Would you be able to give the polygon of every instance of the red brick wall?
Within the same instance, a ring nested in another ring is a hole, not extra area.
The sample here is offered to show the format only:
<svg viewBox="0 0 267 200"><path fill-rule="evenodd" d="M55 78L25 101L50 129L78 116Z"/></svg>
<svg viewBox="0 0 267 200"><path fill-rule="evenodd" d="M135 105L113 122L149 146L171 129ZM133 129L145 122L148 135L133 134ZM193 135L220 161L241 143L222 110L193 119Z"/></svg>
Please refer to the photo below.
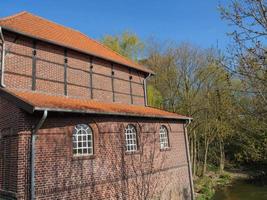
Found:
<svg viewBox="0 0 267 200"><path fill-rule="evenodd" d="M66 75L67 83L67 95L69 96L83 98L91 98L91 89L93 94L93 99L108 102L113 102L113 91L115 92L114 97L115 102L118 102L130 104L144 105L144 93L143 82L145 75L141 72L134 70L129 71L127 67L98 58L94 57L92 58L92 62L90 56L71 50L67 50L66 54L67 58L67 71ZM5 80L6 86L9 88L14 88L24 90L32 90L33 70L33 58L34 43L32 39L18 35L14 33L6 32L5 35L7 54L6 55ZM36 48L36 91L60 95L64 95L64 67L65 57L64 48L40 41L36 41L35 50ZM112 88L112 68L114 73L113 77L114 81L114 88ZM92 81L90 74L90 67L92 65ZM132 84L132 98L131 95L130 84ZM131 82L133 83L130 83L130 76L132 77Z"/></svg>
<svg viewBox="0 0 267 200"><path fill-rule="evenodd" d="M30 130L30 126L28 122L25 117L25 113L12 104L0 96L0 198L3 197L6 199L16 197L17 193L19 193L22 186L24 187L21 183L21 177L25 175L21 171L21 167L24 167L23 171L27 170L23 165L30 162L27 159L28 151L25 155L21 149L21 139L17 133L23 130ZM23 148L28 148L28 143L22 147ZM27 194L27 189L22 192Z"/></svg>
<svg viewBox="0 0 267 200"><path fill-rule="evenodd" d="M155 120L112 118L106 117L76 117L72 115L54 116L50 115L41 131L39 131L36 146L36 193L37 199L88 199L92 197L95 199L115 199L125 197L125 199L137 199L137 191L143 190L136 186L144 183L155 189L153 196L161 195L161 199L178 199L182 195L186 196L190 194L188 168L185 147L183 125L177 122L159 121ZM72 131L74 126L81 123L90 125L94 132L94 157L74 157L72 153ZM124 127L129 123L134 124L137 128L139 136L139 146L143 148L143 155L139 149L139 153L132 155L125 153L124 144ZM159 140L159 128L160 124L166 125L169 130L169 136L171 148L167 151L160 151ZM140 177L141 173L146 174L147 178L142 181ZM151 154L153 150L153 163L149 158ZM153 169L148 166L153 165Z"/></svg>
<svg viewBox="0 0 267 200"><path fill-rule="evenodd" d="M147 184L155 191L148 194L155 196L160 195L160 199L178 199L182 196L189 198L190 190L189 178L183 126L181 122L166 120L153 120L134 118L110 117L68 114L57 114L49 113L48 118L43 127L38 133L36 144L36 160L35 164L36 176L36 199L88 199L91 197L95 199L138 199L138 191L146 192L146 190L141 189L136 185ZM36 124L41 117L41 114L36 114L32 116L23 112L5 100L0 98L1 111L8 107L8 111L0 116L0 130L13 126L13 137L9 132L7 139L0 139L1 145L4 141L8 145L7 150L11 147L12 151L8 155L8 162L3 162L3 154L0 154L0 197L15 197L18 199L29 199L30 177L30 135L32 126ZM81 123L90 125L94 132L94 157L74 157L72 153L72 130L74 126ZM139 147L144 150L132 155L125 153L124 144L124 127L129 123L133 124L137 127L139 138ZM159 140L159 125L164 124L169 130L170 149L166 151L160 151ZM3 171L9 164L15 167L8 168L5 182L9 184L7 190L3 190ZM153 151L153 161L150 159ZM145 178L141 179L141 173ZM4 146L0 145L3 151Z"/></svg>

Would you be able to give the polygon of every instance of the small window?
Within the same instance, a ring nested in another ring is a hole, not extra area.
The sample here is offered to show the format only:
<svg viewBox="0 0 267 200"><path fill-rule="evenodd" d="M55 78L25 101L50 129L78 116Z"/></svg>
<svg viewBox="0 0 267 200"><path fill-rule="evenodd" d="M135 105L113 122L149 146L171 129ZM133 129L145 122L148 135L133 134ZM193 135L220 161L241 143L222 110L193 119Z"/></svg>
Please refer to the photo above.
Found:
<svg viewBox="0 0 267 200"><path fill-rule="evenodd" d="M84 124L76 125L73 131L73 154L79 156L89 155L93 155L93 134L92 130L89 126Z"/></svg>
<svg viewBox="0 0 267 200"><path fill-rule="evenodd" d="M169 144L168 131L167 127L163 125L161 125L160 128L160 149L164 149L169 148Z"/></svg>
<svg viewBox="0 0 267 200"><path fill-rule="evenodd" d="M126 151L129 152L133 152L137 151L137 135L136 128L132 125L127 125L127 127L125 129L126 145Z"/></svg>

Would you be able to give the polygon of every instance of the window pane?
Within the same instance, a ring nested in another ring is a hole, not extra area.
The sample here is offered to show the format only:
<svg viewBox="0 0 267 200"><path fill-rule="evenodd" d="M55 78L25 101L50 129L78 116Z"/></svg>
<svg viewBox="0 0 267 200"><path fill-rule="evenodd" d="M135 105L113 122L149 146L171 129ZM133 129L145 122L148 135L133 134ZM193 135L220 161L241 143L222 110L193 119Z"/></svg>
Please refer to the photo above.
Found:
<svg viewBox="0 0 267 200"><path fill-rule="evenodd" d="M88 147L92 147L92 142L90 140L88 143Z"/></svg>
<svg viewBox="0 0 267 200"><path fill-rule="evenodd" d="M89 155L90 154L94 153L93 152L92 150L94 149L90 148L88 150Z"/></svg>
<svg viewBox="0 0 267 200"><path fill-rule="evenodd" d="M87 149L83 149L83 154L87 154L88 149L87 151Z"/></svg>
<svg viewBox="0 0 267 200"><path fill-rule="evenodd" d="M83 141L83 147L87 147L88 142L87 144L86 140L84 143Z"/></svg>
<svg viewBox="0 0 267 200"><path fill-rule="evenodd" d="M88 140L92 140L92 136L90 135L88 135Z"/></svg>

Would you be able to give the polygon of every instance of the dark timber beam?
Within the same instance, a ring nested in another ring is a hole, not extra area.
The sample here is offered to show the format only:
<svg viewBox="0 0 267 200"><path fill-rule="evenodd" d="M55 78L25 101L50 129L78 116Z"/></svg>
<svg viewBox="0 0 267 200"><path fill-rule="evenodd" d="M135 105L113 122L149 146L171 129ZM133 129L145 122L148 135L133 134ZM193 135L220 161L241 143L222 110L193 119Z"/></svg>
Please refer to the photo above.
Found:
<svg viewBox="0 0 267 200"><path fill-rule="evenodd" d="M65 47L64 52L64 95L67 96L67 71L68 63L67 65L68 61L67 54L67 50Z"/></svg>
<svg viewBox="0 0 267 200"><path fill-rule="evenodd" d="M35 91L36 89L36 67L37 57L36 44L36 40L33 40L33 44L32 59L32 90Z"/></svg>
<svg viewBox="0 0 267 200"><path fill-rule="evenodd" d="M129 78L130 90L131 104L133 104L133 97L132 84L132 80L131 69L129 69L129 74L130 74Z"/></svg>
<svg viewBox="0 0 267 200"><path fill-rule="evenodd" d="M93 99L93 57L90 57L90 91L91 99Z"/></svg>
<svg viewBox="0 0 267 200"><path fill-rule="evenodd" d="M114 76L115 72L114 71L114 66L112 62L111 64L111 78L112 88L113 102L115 102L115 96L114 81Z"/></svg>

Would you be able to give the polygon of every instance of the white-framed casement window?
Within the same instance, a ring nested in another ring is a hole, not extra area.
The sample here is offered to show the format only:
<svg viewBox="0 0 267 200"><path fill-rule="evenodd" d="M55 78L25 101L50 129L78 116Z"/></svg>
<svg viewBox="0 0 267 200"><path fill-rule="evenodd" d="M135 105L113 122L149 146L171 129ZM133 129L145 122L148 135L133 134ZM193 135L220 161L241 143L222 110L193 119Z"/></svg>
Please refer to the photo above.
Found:
<svg viewBox="0 0 267 200"><path fill-rule="evenodd" d="M137 133L136 129L134 125L129 124L125 129L126 145L126 152L134 152L138 150Z"/></svg>
<svg viewBox="0 0 267 200"><path fill-rule="evenodd" d="M73 152L74 156L80 156L93 155L93 132L91 128L87 125L83 124L79 124L74 127L73 134Z"/></svg>
<svg viewBox="0 0 267 200"><path fill-rule="evenodd" d="M162 125L160 127L160 149L165 149L169 148L169 143L168 130L166 126Z"/></svg>

